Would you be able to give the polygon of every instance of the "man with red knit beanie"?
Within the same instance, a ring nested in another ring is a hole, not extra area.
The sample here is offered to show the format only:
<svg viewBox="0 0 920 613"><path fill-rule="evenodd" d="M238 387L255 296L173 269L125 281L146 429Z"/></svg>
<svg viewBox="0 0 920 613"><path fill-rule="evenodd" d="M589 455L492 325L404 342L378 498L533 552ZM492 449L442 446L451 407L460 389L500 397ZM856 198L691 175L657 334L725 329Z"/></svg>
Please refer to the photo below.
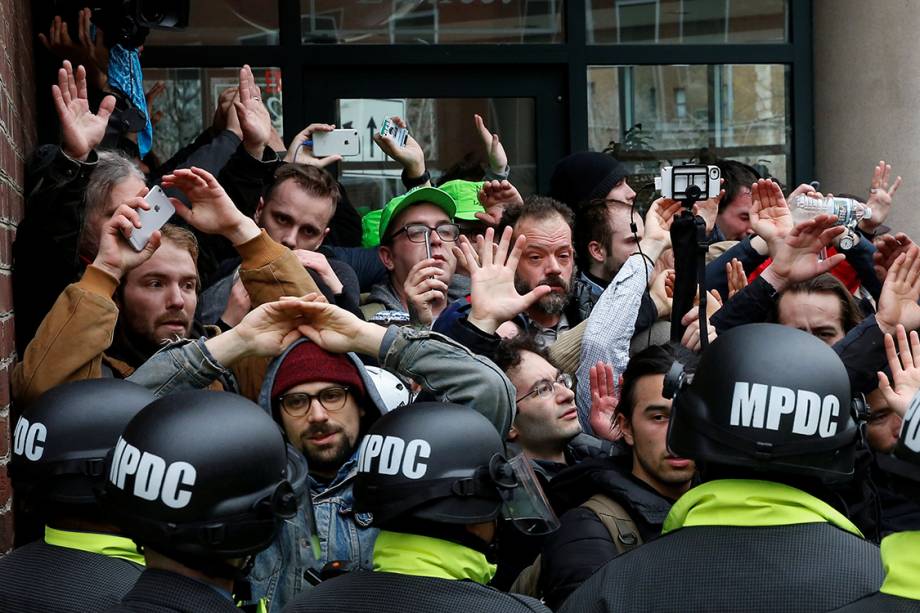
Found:
<svg viewBox="0 0 920 613"><path fill-rule="evenodd" d="M506 437L514 417L515 388L495 363L469 352L464 346L426 330L393 326L387 328L362 320L337 306L322 302L306 303L300 330L306 337L294 343L268 367L258 402L280 424L289 442L303 452L309 464L309 493L315 515L316 529L308 531L310 518L302 514L286 522L274 544L257 556L249 578L254 599L268 599L270 613L279 613L296 595L337 570L371 570L377 530L371 526L371 514L354 512L353 482L358 472L359 447L370 426L387 409L359 355L376 362L385 370L417 381L428 398L464 405L488 418L502 437ZM319 543L310 543L310 534L318 535Z"/></svg>

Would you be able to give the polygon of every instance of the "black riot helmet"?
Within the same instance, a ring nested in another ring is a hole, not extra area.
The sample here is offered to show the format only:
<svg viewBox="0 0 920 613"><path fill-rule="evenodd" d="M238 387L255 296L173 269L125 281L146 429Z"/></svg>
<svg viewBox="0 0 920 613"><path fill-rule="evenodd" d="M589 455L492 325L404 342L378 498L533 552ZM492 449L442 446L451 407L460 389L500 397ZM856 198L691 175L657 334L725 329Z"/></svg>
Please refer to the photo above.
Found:
<svg viewBox="0 0 920 613"><path fill-rule="evenodd" d="M305 487L307 468L303 454L287 448L278 425L258 405L233 393L198 390L166 396L148 405L127 425L106 462L107 480L100 496L104 507L125 532L136 541L195 568L207 560L241 558L266 548L273 540L283 519L292 517L297 512L297 502Z"/></svg>
<svg viewBox="0 0 920 613"><path fill-rule="evenodd" d="M104 459L130 420L145 406L154 400L154 394L141 386L113 378L104 378L71 382L50 389L28 406L16 422L13 434L10 473L17 497L29 506L36 505L48 507L54 503L79 506L95 506L94 488L105 481Z"/></svg>
<svg viewBox="0 0 920 613"><path fill-rule="evenodd" d="M845 480L854 473L854 457L859 434L847 372L837 354L827 345L808 333L779 324L753 324L734 328L722 335L704 351L692 382L688 384L677 365L666 376L665 395L674 399L668 433L668 446L675 454L697 460L700 464L817 478L826 483Z"/></svg>
<svg viewBox="0 0 920 613"><path fill-rule="evenodd" d="M361 444L354 490L356 510L373 513L374 525L386 528L394 522L409 523L414 519L435 524L470 524L486 522L502 516L513 521L521 531L533 534L547 533L558 527L558 520L552 512L527 459L522 455L510 459L506 457L502 438L489 420L471 408L443 402L418 402L401 407L382 416L370 429Z"/></svg>

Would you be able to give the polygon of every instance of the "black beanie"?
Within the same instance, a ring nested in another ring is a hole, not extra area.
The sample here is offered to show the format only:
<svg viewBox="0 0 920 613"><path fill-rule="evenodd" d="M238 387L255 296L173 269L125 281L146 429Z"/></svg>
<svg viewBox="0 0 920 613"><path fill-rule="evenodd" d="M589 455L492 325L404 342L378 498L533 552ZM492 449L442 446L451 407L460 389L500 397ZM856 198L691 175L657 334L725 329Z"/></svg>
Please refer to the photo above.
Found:
<svg viewBox="0 0 920 613"><path fill-rule="evenodd" d="M569 155L557 162L550 180L550 197L566 204L576 212L585 203L596 198L604 198L617 183L628 175L626 167L611 155L597 152L580 152Z"/></svg>

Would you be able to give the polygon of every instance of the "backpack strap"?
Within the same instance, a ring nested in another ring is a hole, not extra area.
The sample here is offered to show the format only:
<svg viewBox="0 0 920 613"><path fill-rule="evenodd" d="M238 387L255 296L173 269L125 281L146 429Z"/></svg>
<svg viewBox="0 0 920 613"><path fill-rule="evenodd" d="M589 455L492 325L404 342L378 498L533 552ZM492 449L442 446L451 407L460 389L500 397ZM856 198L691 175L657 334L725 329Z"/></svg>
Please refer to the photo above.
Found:
<svg viewBox="0 0 920 613"><path fill-rule="evenodd" d="M596 514L609 533L618 553L623 553L641 545L643 541L636 524L627 511L618 502L603 494L598 493L594 495L580 506L587 508Z"/></svg>
<svg viewBox="0 0 920 613"><path fill-rule="evenodd" d="M580 505L595 513L609 533L619 555L635 548L643 543L638 527L623 506L608 496L598 493ZM509 592L540 598L543 596L541 583L542 559L542 553L533 563L522 571L510 588Z"/></svg>

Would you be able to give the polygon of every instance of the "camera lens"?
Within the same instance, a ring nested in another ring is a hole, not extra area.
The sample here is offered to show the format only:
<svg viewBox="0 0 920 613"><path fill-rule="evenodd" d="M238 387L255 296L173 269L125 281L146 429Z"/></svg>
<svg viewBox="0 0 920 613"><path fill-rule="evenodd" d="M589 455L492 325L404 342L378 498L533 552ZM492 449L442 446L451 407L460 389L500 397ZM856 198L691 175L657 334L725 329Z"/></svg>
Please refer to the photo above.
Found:
<svg viewBox="0 0 920 613"><path fill-rule="evenodd" d="M717 167L713 167L715 168L711 168L709 173L711 179L716 179L720 178L720 169Z"/></svg>

